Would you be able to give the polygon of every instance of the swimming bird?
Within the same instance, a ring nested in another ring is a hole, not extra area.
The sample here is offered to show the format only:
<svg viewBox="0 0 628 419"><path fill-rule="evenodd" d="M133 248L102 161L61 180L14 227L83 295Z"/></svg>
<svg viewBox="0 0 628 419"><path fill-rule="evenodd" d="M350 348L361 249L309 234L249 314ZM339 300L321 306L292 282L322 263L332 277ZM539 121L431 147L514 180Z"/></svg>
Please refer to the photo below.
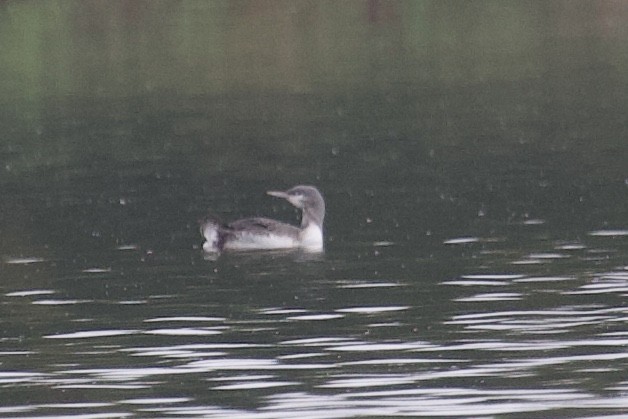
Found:
<svg viewBox="0 0 628 419"><path fill-rule="evenodd" d="M299 185L284 191L267 191L268 195L285 199L294 206L302 210L301 224L299 227L267 218L258 217L241 219L227 224L222 224L210 216L201 221L200 230L206 241L203 245L203 249L209 253L218 253L224 250L244 251L251 250L293 249L299 248L311 252L319 252L323 250L323 222L325 214L325 205L322 195L315 186Z"/></svg>

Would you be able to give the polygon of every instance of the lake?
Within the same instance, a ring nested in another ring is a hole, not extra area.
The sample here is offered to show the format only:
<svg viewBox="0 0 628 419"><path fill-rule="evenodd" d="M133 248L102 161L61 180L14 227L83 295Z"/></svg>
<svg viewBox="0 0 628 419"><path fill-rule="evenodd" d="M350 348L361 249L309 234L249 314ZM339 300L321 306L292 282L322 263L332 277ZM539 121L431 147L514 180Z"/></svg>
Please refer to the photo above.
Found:
<svg viewBox="0 0 628 419"><path fill-rule="evenodd" d="M24 1L0 4L1 38L12 41L3 56L0 110L0 417L235 417L239 418L462 417L620 417L628 408L628 352L628 161L625 26L628 10L621 2L400 2L356 1L337 3L297 2L45 2ZM309 183L322 191L326 204L325 253L283 252L224 253L217 258L204 255L197 220L209 210L228 221L255 214L298 224L297 210L264 192Z"/></svg>

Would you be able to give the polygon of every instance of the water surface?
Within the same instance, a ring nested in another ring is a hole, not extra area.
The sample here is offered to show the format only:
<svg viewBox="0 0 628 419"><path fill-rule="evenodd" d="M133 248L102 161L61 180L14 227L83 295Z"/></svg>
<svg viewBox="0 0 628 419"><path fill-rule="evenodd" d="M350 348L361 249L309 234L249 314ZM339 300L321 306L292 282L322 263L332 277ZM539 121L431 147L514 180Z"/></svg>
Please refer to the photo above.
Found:
<svg viewBox="0 0 628 419"><path fill-rule="evenodd" d="M149 10L180 16L167 28L186 42L162 49L208 64L223 50L239 70L224 84L216 75L191 82L158 72L180 72L181 60L167 68L148 51L124 72L117 66L125 55L106 34L120 34L120 26L103 23L102 33L70 25L88 38L62 33L85 48L106 38L113 52L101 76L86 59L77 79L42 75L30 96L3 103L0 193L0 416L173 417L327 418L404 416L481 417L581 417L622 415L628 408L626 371L628 334L628 191L625 76L620 23L625 13L600 2L593 20L588 8L525 3L477 2L479 9L458 10L459 3L356 2L342 8L303 12L309 2L295 2L295 9L255 9L246 1L230 9L218 1L208 9ZM225 254L214 260L203 256L196 220L209 209L227 220L249 215L263 215L297 223L297 213L285 203L265 195L265 190L315 183L327 198L326 251L320 255L292 252ZM292 59L271 61L254 79L242 65L276 49L237 49L262 32L261 14L283 18L283 30L302 28L301 37L283 37L279 56L307 55L315 38L324 59L304 74ZM337 15L351 17L345 31L372 36L369 48L357 43L330 48L333 38L321 22L340 32ZM214 42L206 56L191 47L208 15L221 17ZM106 16L141 20L149 44L160 40L150 29L160 19L112 7ZM0 6L13 24L32 16L28 1ZM467 43L445 36L450 27L477 28ZM477 25L510 16L527 25ZM92 93L82 80L94 78L101 87ZM276 65L293 77L285 80L270 69ZM302 16L314 16L311 25L292 24ZM137 84L116 78L114 74L133 74ZM60 7L53 19L67 19L67 9Z"/></svg>

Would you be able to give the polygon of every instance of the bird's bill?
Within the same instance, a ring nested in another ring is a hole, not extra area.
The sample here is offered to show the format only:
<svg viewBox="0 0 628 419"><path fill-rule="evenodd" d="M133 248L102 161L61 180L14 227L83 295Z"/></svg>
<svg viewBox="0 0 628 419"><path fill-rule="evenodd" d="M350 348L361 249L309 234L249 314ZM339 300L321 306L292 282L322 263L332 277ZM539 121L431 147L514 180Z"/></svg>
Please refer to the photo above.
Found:
<svg viewBox="0 0 628 419"><path fill-rule="evenodd" d="M267 191L267 193L268 195L280 198L287 199L289 198L289 196L286 192L280 191Z"/></svg>

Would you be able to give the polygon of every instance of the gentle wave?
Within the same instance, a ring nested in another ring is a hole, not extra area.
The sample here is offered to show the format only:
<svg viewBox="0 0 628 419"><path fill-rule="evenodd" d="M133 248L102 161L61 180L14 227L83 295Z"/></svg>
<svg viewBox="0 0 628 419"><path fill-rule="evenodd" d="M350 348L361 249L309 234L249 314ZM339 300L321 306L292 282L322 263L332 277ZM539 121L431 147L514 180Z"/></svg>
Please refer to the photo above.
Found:
<svg viewBox="0 0 628 419"><path fill-rule="evenodd" d="M477 237L462 237L458 238L454 238L450 239L444 241L443 244L451 245L462 244L475 243L480 241L481 240Z"/></svg>
<svg viewBox="0 0 628 419"><path fill-rule="evenodd" d="M222 322L226 320L226 318L220 317L209 317L187 316L180 316L178 317L159 317L155 318L145 319L144 322Z"/></svg>
<svg viewBox="0 0 628 419"><path fill-rule="evenodd" d="M12 265L27 265L37 263L45 262L46 260L45 258L37 257L5 257L3 260L4 263Z"/></svg>
<svg viewBox="0 0 628 419"><path fill-rule="evenodd" d="M139 330L130 330L115 329L111 330L101 330L83 331L68 333L64 333L52 335L46 335L42 337L52 339L84 339L105 337L109 337L126 335L130 335L139 333Z"/></svg>
<svg viewBox="0 0 628 419"><path fill-rule="evenodd" d="M611 237L628 236L628 230L620 229L615 230L611 229L607 230L598 230L592 231L588 233L590 236L607 237Z"/></svg>
<svg viewBox="0 0 628 419"><path fill-rule="evenodd" d="M344 315L340 314L311 314L309 315L292 316L285 318L288 320L307 321L314 320L312 321L321 320L328 320L337 319L345 317Z"/></svg>
<svg viewBox="0 0 628 419"><path fill-rule="evenodd" d="M368 314L373 314L389 312L408 310L410 306L374 306L370 307L353 307L337 309L337 312L347 313Z"/></svg>
<svg viewBox="0 0 628 419"><path fill-rule="evenodd" d="M6 293L5 295L9 297L22 297L29 296L48 295L53 294L56 292L53 290L41 289L43 290L31 290L17 291Z"/></svg>

